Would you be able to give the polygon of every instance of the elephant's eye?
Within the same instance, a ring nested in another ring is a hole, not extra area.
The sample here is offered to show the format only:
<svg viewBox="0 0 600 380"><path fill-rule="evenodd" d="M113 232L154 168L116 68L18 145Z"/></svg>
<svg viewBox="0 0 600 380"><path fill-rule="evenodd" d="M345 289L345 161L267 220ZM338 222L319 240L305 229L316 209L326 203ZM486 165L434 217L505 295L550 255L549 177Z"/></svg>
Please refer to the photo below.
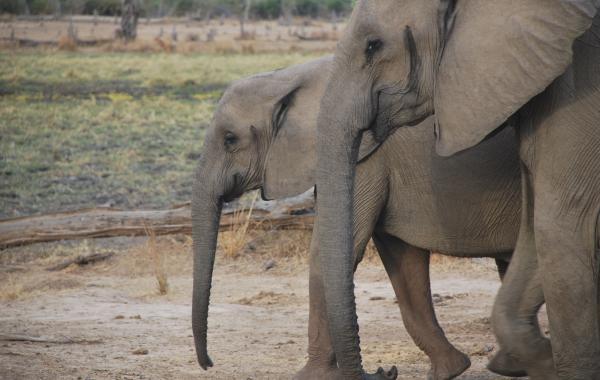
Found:
<svg viewBox="0 0 600 380"><path fill-rule="evenodd" d="M224 144L226 148L229 148L236 144L238 140L237 136L231 132L227 132L224 139Z"/></svg>
<svg viewBox="0 0 600 380"><path fill-rule="evenodd" d="M372 39L374 40L369 40L366 47L365 54L366 55L368 60L371 60L374 56L383 46L383 42L379 39Z"/></svg>

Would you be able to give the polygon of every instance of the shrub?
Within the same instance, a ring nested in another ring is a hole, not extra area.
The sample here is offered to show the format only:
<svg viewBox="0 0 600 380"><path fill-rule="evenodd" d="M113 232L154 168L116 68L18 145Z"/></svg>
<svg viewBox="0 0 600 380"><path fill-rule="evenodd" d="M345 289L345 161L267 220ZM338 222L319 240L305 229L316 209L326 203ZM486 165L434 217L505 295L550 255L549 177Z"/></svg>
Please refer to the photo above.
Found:
<svg viewBox="0 0 600 380"><path fill-rule="evenodd" d="M83 14L94 14L94 12L101 16L110 16L119 15L121 11L121 0L85 0L83 7Z"/></svg>

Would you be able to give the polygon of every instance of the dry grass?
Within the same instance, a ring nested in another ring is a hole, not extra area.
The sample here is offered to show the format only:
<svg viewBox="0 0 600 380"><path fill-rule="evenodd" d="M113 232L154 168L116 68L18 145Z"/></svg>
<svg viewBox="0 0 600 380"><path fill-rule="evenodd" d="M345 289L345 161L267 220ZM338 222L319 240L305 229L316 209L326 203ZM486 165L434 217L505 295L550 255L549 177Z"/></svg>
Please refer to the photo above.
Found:
<svg viewBox="0 0 600 380"><path fill-rule="evenodd" d="M377 250L373 241L374 240L369 240L369 241L365 250L363 260L371 263L374 262L378 262L379 260L379 254Z"/></svg>
<svg viewBox="0 0 600 380"><path fill-rule="evenodd" d="M289 259L294 264L300 266L308 260L310 253L310 245L312 234L310 231L291 231L253 231L253 235L256 235L249 244L260 254L269 259Z"/></svg>
<svg viewBox="0 0 600 380"><path fill-rule="evenodd" d="M48 272L43 268L37 267L33 264L30 264L31 268L27 267L25 271L0 275L0 302L7 301L14 301L32 298L44 294L53 293L80 287L83 283L78 276L69 270L53 273Z"/></svg>
<svg viewBox="0 0 600 380"><path fill-rule="evenodd" d="M156 280L157 290L160 295L166 295L169 291L169 285L166 267L166 254L164 250L159 250L156 241L156 235L153 229L149 228L146 228L146 233L148 237L147 244L147 252L153 265L154 275Z"/></svg>
<svg viewBox="0 0 600 380"><path fill-rule="evenodd" d="M245 55L262 54L316 53L327 53L333 51L336 42L325 33L315 33L316 37L310 36L310 40L302 41L273 41L255 40L251 38L219 40L207 42L187 39L177 42L168 38L140 39L130 42L125 42L121 40L115 40L101 45L95 49L103 52L136 53L173 53L196 54L211 54L230 55L241 54Z"/></svg>
<svg viewBox="0 0 600 380"><path fill-rule="evenodd" d="M24 286L22 282L17 277L17 275L10 274L0 283L0 301L11 301L19 299L23 295L24 291Z"/></svg>
<svg viewBox="0 0 600 380"><path fill-rule="evenodd" d="M77 41L73 38L70 36L65 35L60 37L57 44L58 50L63 51L72 52L76 51L78 47L77 45Z"/></svg>
<svg viewBox="0 0 600 380"><path fill-rule="evenodd" d="M244 35L240 35L238 20L224 20L224 22L193 22L183 19L161 19L151 23L139 22L136 41L127 43L116 37L119 25L104 22L97 25L89 21L79 20L75 31L66 19L40 23L28 21L10 21L10 28L0 28L0 38L7 42L1 47L13 49L17 47L10 39L12 30L15 37L40 42L54 44L49 49L46 45L43 49L60 50L72 51L71 49L88 52L92 51L129 52L184 52L207 53L223 52L240 53L244 52L248 54L270 52L284 53L297 51L310 52L330 52L334 50L336 41L345 24L334 24L318 21L297 19L289 26L279 25L277 21L261 21L248 23ZM98 43L94 46L75 45L69 38L87 42L94 41ZM64 42L58 42L67 36Z"/></svg>
<svg viewBox="0 0 600 380"><path fill-rule="evenodd" d="M253 209L258 195L254 193L248 210L241 209L234 212L233 216L234 222L229 232L225 234L220 234L219 245L221 250L226 258L235 258L242 252L248 241L248 233Z"/></svg>
<svg viewBox="0 0 600 380"><path fill-rule="evenodd" d="M474 273L481 272L496 272L497 270L494 261L495 260L482 258L466 258L454 257L436 253L431 255L431 265L434 270L440 272L470 272Z"/></svg>

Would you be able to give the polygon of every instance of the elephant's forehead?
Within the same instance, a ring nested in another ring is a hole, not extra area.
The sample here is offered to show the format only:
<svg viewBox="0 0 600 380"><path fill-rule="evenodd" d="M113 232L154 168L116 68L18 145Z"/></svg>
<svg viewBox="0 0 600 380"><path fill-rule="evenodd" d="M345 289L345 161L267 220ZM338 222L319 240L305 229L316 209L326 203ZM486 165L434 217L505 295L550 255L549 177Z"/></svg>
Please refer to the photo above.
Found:
<svg viewBox="0 0 600 380"><path fill-rule="evenodd" d="M233 99L225 104L221 105L215 114L215 122L218 127L221 126L231 129L238 127L242 127L246 124L258 121L262 115L262 109L261 104L251 97L246 99Z"/></svg>
<svg viewBox="0 0 600 380"><path fill-rule="evenodd" d="M363 0L356 7L351 24L353 24L356 33L368 33L374 30L389 29L390 31L395 30L403 30L403 28L398 28L398 23L403 23L410 26L434 20L437 13L437 9L434 1L412 0Z"/></svg>

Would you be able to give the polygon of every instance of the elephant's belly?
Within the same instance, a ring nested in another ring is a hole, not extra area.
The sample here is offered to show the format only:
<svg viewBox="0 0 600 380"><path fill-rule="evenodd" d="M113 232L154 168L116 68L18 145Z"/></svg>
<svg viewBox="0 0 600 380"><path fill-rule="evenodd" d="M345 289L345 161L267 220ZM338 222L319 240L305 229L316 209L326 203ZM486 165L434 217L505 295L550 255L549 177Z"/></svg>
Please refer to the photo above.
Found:
<svg viewBox="0 0 600 380"><path fill-rule="evenodd" d="M378 223L385 232L417 247L459 256L492 256L499 252L512 251L516 243L519 228L521 200L520 170L517 144L514 129L506 128L477 146L451 158L440 158L434 151L431 131L422 131L417 127L400 131L403 137L394 144L400 148L387 152L388 162L400 163L390 168L388 201ZM429 143L432 149L425 151L421 149ZM407 158L406 153L412 147L411 153Z"/></svg>
<svg viewBox="0 0 600 380"><path fill-rule="evenodd" d="M404 212L402 218L397 218L391 215L386 216L379 229L386 233L417 247L454 256L469 257L496 257L500 254L514 251L519 229L519 216L517 212L507 215L503 215L498 218L483 218L487 212L478 210L479 214L474 213L471 218L447 220L433 219L420 210L414 213Z"/></svg>

